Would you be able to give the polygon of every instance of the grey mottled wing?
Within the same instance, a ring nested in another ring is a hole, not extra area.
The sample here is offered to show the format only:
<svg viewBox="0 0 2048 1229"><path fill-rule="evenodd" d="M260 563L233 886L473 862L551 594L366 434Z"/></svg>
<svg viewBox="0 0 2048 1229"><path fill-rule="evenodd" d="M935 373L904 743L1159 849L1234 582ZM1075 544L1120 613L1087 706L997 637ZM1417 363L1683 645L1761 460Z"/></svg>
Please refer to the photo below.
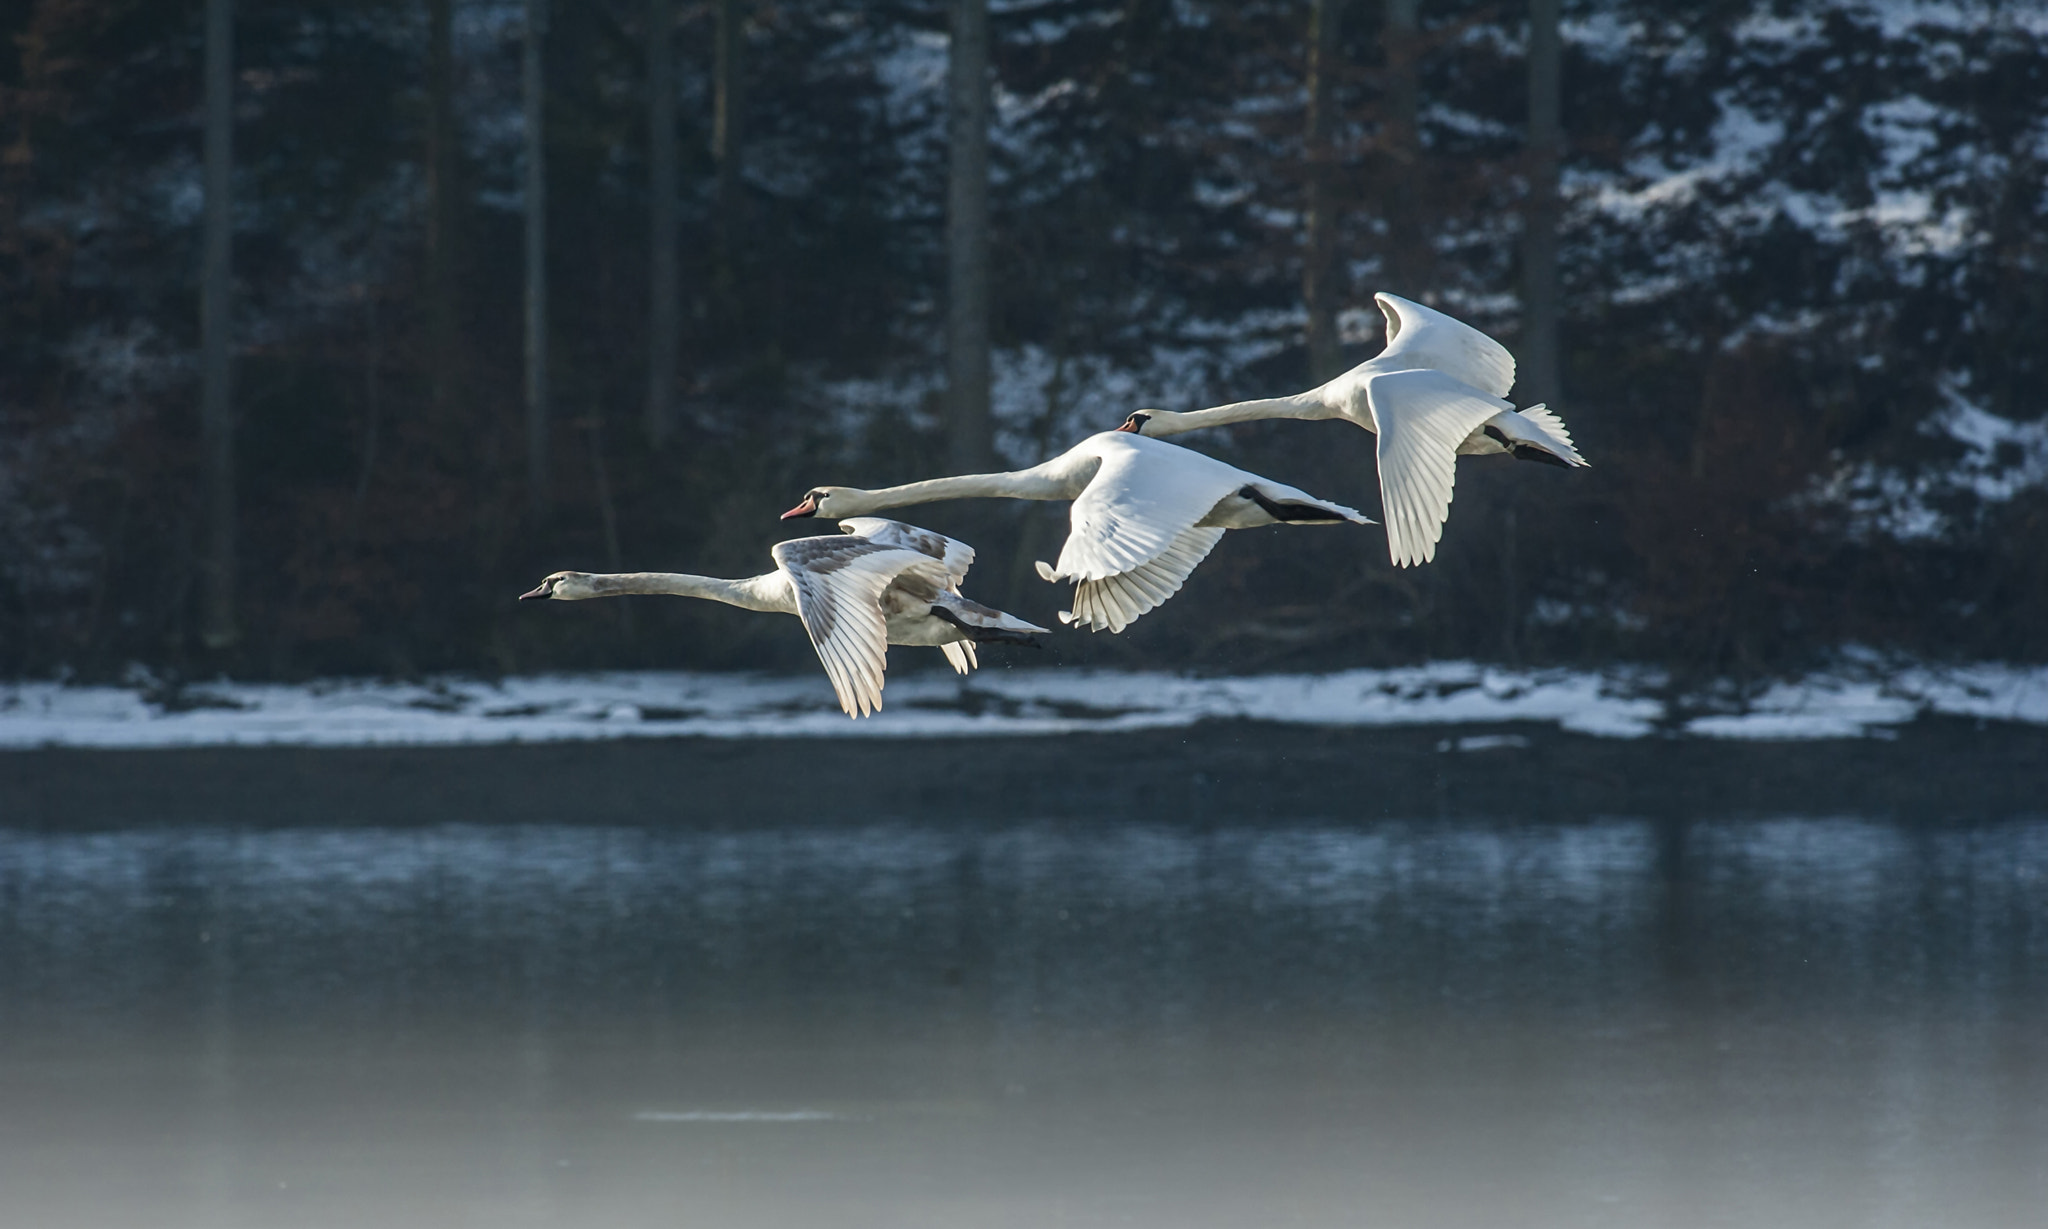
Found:
<svg viewBox="0 0 2048 1229"><path fill-rule="evenodd" d="M914 550L942 562L952 578L947 590L957 595L975 556L974 548L937 532L879 516L841 519L839 525L843 532L880 544ZM959 641L938 646L954 670L963 676L978 666L978 656L971 641Z"/></svg>
<svg viewBox="0 0 2048 1229"><path fill-rule="evenodd" d="M943 586L947 578L942 563L916 551L879 544L860 537L828 536L789 540L776 545L770 553L791 581L800 617L844 711L851 717L866 716L881 708L888 633L880 599L893 581L907 571L921 571L932 584Z"/></svg>
<svg viewBox="0 0 2048 1229"><path fill-rule="evenodd" d="M957 593L976 555L971 546L940 533L887 518L859 517L839 521L842 531L882 545L914 550L941 561L952 578L951 590Z"/></svg>

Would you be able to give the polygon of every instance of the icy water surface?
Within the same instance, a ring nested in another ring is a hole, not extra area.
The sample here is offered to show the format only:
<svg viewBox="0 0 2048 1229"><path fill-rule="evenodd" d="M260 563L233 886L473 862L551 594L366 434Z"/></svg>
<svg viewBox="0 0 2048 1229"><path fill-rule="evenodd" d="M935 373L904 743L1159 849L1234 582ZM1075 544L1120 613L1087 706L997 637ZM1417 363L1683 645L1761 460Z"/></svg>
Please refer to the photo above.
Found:
<svg viewBox="0 0 2048 1229"><path fill-rule="evenodd" d="M2039 1225L2048 1188L2048 821L1913 826L1833 816L1711 821L1292 821L1180 826L1083 816L972 827L922 821L730 831L547 826L0 832L0 1224L31 1226L476 1226Z"/></svg>

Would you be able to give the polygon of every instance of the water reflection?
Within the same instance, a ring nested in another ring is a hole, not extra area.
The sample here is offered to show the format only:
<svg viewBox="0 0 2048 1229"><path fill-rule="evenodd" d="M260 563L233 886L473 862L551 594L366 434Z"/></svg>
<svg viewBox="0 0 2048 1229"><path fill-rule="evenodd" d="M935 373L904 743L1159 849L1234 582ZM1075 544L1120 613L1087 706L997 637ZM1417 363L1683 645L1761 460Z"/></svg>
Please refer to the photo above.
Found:
<svg viewBox="0 0 2048 1229"><path fill-rule="evenodd" d="M0 834L0 1222L25 1224L496 1223L1177 1224L1405 1224L1878 1223L2023 1224L2047 1202L2048 822L1915 828L1848 819L1668 824L1617 820L1571 825L1416 823L1189 828L1056 824L964 831L920 825L744 832L522 827Z"/></svg>

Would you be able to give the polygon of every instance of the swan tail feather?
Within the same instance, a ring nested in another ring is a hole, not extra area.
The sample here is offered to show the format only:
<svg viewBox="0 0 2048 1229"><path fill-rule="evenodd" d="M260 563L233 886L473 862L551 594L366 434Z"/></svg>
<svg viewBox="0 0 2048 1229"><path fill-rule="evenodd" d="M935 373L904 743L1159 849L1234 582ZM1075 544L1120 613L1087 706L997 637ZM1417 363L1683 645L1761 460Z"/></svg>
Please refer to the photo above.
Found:
<svg viewBox="0 0 2048 1229"><path fill-rule="evenodd" d="M1517 458L1545 460L1571 468L1591 467L1589 463L1577 450L1571 434L1559 416L1542 403L1516 411L1519 416L1535 428L1533 435L1540 438L1526 438L1515 442L1524 446L1514 449ZM1548 454L1544 457L1523 457L1524 448Z"/></svg>
<svg viewBox="0 0 2048 1229"><path fill-rule="evenodd" d="M948 596L932 606L931 612L933 616L960 629L971 642L1023 644L1037 648L1036 634L1049 634L1049 630L990 607L956 596ZM965 649L971 661L974 654L970 643L957 643L941 646L949 650L957 647Z"/></svg>

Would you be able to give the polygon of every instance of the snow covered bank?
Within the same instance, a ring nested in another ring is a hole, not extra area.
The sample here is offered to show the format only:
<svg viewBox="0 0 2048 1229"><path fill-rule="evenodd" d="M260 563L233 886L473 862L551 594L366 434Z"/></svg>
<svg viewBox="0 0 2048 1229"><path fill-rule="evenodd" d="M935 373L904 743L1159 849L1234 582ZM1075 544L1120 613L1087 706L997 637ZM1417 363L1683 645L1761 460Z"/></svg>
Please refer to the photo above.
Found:
<svg viewBox="0 0 2048 1229"><path fill-rule="evenodd" d="M190 687L169 698L139 689L35 683L0 684L0 749L51 746L125 748L219 745L442 745L686 736L729 738L841 736L899 738L1059 734L1181 727L1216 718L1352 727L1541 722L1600 737L1637 738L1655 734L1746 739L1832 738L1890 734L1896 726L1930 713L2048 725L2048 669L1990 665L1953 669L1914 668L1881 675L1820 675L1771 687L1744 702L1727 696L1663 697L1657 674L1641 671L1508 670L1457 662L1402 669L1218 678L1086 670L984 670L965 682L938 673L899 677L887 687L887 709L875 719L851 722L837 711L822 678L645 672L525 677L492 682L447 677L423 683L336 681L299 686L218 683ZM1446 739L1446 749L1466 749L1475 739Z"/></svg>

